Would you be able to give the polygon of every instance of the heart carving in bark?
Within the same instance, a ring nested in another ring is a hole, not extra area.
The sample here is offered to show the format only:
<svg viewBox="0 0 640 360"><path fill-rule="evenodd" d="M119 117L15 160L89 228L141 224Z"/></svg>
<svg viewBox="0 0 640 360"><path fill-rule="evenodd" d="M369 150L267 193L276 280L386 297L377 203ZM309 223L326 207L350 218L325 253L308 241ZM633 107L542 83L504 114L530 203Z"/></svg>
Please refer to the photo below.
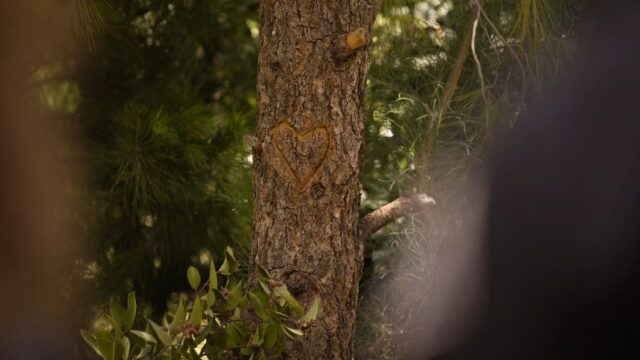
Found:
<svg viewBox="0 0 640 360"><path fill-rule="evenodd" d="M324 162L328 155L330 146L330 138L328 128L324 125L312 128L306 131L300 132L287 122L283 121L278 124L273 130L275 145L278 152L293 176L295 177L299 185L304 186L313 178Z"/></svg>

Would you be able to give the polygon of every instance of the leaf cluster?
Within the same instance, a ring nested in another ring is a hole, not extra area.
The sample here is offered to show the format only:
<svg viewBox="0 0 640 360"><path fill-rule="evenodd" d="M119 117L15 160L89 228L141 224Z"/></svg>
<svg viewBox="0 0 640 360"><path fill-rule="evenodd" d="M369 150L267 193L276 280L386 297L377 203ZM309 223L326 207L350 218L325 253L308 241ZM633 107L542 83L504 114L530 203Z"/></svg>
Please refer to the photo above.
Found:
<svg viewBox="0 0 640 360"><path fill-rule="evenodd" d="M212 259L210 263L208 280L203 283L200 273L194 266L187 269L187 280L194 293L189 300L180 299L175 310L164 315L160 324L138 314L135 292L129 294L126 309L112 300L108 317L112 329L92 332L82 330L81 335L94 352L105 360L152 359L156 360L173 359L238 359L242 358L263 360L280 358L287 342L301 339L304 329L316 319L320 310L320 302L317 298L306 312L283 283L272 278L264 268L258 266L256 283L250 286L238 273L238 262L231 248L226 248L223 262L217 269ZM134 323L141 326L134 329Z"/></svg>

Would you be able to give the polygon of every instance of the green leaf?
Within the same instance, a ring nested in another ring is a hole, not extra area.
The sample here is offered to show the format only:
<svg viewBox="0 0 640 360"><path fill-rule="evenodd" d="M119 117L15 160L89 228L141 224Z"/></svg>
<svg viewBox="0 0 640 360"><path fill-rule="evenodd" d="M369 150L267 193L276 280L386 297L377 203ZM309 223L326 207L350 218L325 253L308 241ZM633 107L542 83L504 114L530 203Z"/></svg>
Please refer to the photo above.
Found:
<svg viewBox="0 0 640 360"><path fill-rule="evenodd" d="M262 280L268 279L270 278L270 274L268 273L266 269L265 269L260 265L258 263L257 267L257 271L261 281Z"/></svg>
<svg viewBox="0 0 640 360"><path fill-rule="evenodd" d="M176 330L179 326L183 324L186 319L186 312L182 298L180 298L179 304L172 321L169 326L170 330Z"/></svg>
<svg viewBox="0 0 640 360"><path fill-rule="evenodd" d="M84 330L81 330L81 335L85 342L90 345L95 352L105 360L114 360L115 350L115 339L108 333L100 335L90 333Z"/></svg>
<svg viewBox="0 0 640 360"><path fill-rule="evenodd" d="M225 329L226 335L226 345L231 348L238 347L241 342L241 338L239 334L235 324L231 323L233 324L228 324Z"/></svg>
<svg viewBox="0 0 640 360"><path fill-rule="evenodd" d="M145 342L150 343L156 343L156 339L150 334L146 332L137 330L130 330L130 334L131 333L141 339Z"/></svg>
<svg viewBox="0 0 640 360"><path fill-rule="evenodd" d="M113 300L109 302L110 314L119 329L122 329L127 317L126 314L126 310L121 306Z"/></svg>
<svg viewBox="0 0 640 360"><path fill-rule="evenodd" d="M266 309L268 305L268 300L259 295L254 292L249 292L249 298L251 302L254 313L263 320L267 320L271 318L267 313Z"/></svg>
<svg viewBox="0 0 640 360"><path fill-rule="evenodd" d="M213 260L210 261L209 274L209 289L217 289L218 285L217 276L217 274Z"/></svg>
<svg viewBox="0 0 640 360"><path fill-rule="evenodd" d="M242 292L242 282L238 282L238 284L230 291L229 296L226 303L225 310L229 310L235 308L240 302L242 298L243 293Z"/></svg>
<svg viewBox="0 0 640 360"><path fill-rule="evenodd" d="M189 355L191 359L200 359L200 358L199 354L195 351L195 349L190 347L188 350L188 355Z"/></svg>
<svg viewBox="0 0 640 360"><path fill-rule="evenodd" d="M121 340L122 351L122 355L121 359L124 360L128 360L131 347L131 346L129 338L125 337L124 336Z"/></svg>
<svg viewBox="0 0 640 360"><path fill-rule="evenodd" d="M195 344L198 345L203 342L210 333L213 326L213 322L210 321L206 326L202 328L196 337L194 341Z"/></svg>
<svg viewBox="0 0 640 360"><path fill-rule="evenodd" d="M112 316L108 315L107 314L107 318L111 324L115 332L117 337L121 337L125 335L124 334L122 330L120 325Z"/></svg>
<svg viewBox="0 0 640 360"><path fill-rule="evenodd" d="M315 299L311 306L305 315L299 319L302 322L306 324L315 320L319 312L320 306L320 298L315 298Z"/></svg>
<svg viewBox="0 0 640 360"><path fill-rule="evenodd" d="M264 327L263 334L264 338L263 345L265 349L269 349L273 348L276 343L281 332L280 327L274 323L270 323Z"/></svg>
<svg viewBox="0 0 640 360"><path fill-rule="evenodd" d="M200 284L201 280L199 270L192 266L189 266L187 273L188 282L193 290L197 290Z"/></svg>
<svg viewBox="0 0 640 360"><path fill-rule="evenodd" d="M232 248L227 246L226 249L226 253L234 263L237 263L237 261L236 259Z"/></svg>
<svg viewBox="0 0 640 360"><path fill-rule="evenodd" d="M161 327L154 322L150 320L148 320L152 328L156 334L161 343L166 347L170 347L172 344L172 340L168 332L167 332Z"/></svg>
<svg viewBox="0 0 640 360"><path fill-rule="evenodd" d="M228 277L231 273L229 269L230 267L229 263L226 256L225 257L225 258L222 265L220 267L218 271L219 272L224 275Z"/></svg>
<svg viewBox="0 0 640 360"><path fill-rule="evenodd" d="M232 248L228 247L227 246L226 251L225 258L219 270L220 273L226 276L228 276L235 272L237 269L237 261L233 252Z"/></svg>
<svg viewBox="0 0 640 360"><path fill-rule="evenodd" d="M253 346L260 346L263 344L264 340L264 335L261 327L256 327L255 333L251 339L250 345Z"/></svg>
<svg viewBox="0 0 640 360"><path fill-rule="evenodd" d="M137 304L136 299L135 292L131 292L128 294L127 307L126 312L123 323L123 330L126 331L132 327L135 320L137 309Z"/></svg>
<svg viewBox="0 0 640 360"><path fill-rule="evenodd" d="M229 320L234 321L238 321L238 323L241 319L241 313L239 308L235 308L233 313L234 314L229 317Z"/></svg>
<svg viewBox="0 0 640 360"><path fill-rule="evenodd" d="M263 291L268 295L272 294L271 293L271 292L267 284L266 284L261 280L260 279L259 284L260 286Z"/></svg>
<svg viewBox="0 0 640 360"><path fill-rule="evenodd" d="M201 321L202 321L203 309L201 302L198 296L197 296L194 303L191 315L189 320L194 324L199 325L200 325Z"/></svg>
<svg viewBox="0 0 640 360"><path fill-rule="evenodd" d="M285 320L289 319L289 315L286 314L279 311L275 309L270 308L269 310L268 308L268 313L273 317L279 320Z"/></svg>
<svg viewBox="0 0 640 360"><path fill-rule="evenodd" d="M211 289L210 289L206 296L206 299L207 307L210 307L214 305L216 298L216 297L213 290Z"/></svg>
<svg viewBox="0 0 640 360"><path fill-rule="evenodd" d="M284 333L290 338L295 340L303 336L303 332L300 330L291 328L285 325L281 325L281 327Z"/></svg>
<svg viewBox="0 0 640 360"><path fill-rule="evenodd" d="M147 357L151 352L153 348L153 346L148 344L146 345L145 345L135 357L136 360L142 359Z"/></svg>
<svg viewBox="0 0 640 360"><path fill-rule="evenodd" d="M287 303L297 316L299 318L304 317L304 311L302 307L295 299L290 293L285 286L279 286L274 289L275 295L285 300Z"/></svg>
<svg viewBox="0 0 640 360"><path fill-rule="evenodd" d="M240 300L237 306L242 309L246 309L248 306L248 300L247 296L243 295L240 299Z"/></svg>

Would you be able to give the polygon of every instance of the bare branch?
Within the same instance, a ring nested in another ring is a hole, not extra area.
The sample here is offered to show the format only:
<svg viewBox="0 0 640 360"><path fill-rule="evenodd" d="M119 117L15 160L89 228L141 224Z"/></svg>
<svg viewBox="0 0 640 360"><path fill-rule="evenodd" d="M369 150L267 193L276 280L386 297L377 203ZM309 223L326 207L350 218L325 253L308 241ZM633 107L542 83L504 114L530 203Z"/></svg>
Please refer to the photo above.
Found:
<svg viewBox="0 0 640 360"><path fill-rule="evenodd" d="M359 237L360 241L364 242L382 227L399 218L407 215L427 208L436 204L434 199L424 194L419 194L406 197L401 197L389 203L378 208L361 219L359 223Z"/></svg>
<svg viewBox="0 0 640 360"><path fill-rule="evenodd" d="M475 45L476 41L476 35L482 9L482 4L477 0L474 2L476 3L477 11L475 19L473 23L472 31L471 50L477 69L478 75L480 80L482 97L485 103L485 107L484 111L487 129L490 129L490 122L488 112L488 106L489 102L487 97L484 77L481 64L477 54Z"/></svg>
<svg viewBox="0 0 640 360"><path fill-rule="evenodd" d="M444 113L448 111L450 103L456 90L465 64L467 59L472 39L473 23L471 25L465 33L460 44L458 52L452 69L450 75L444 88L440 112Z"/></svg>

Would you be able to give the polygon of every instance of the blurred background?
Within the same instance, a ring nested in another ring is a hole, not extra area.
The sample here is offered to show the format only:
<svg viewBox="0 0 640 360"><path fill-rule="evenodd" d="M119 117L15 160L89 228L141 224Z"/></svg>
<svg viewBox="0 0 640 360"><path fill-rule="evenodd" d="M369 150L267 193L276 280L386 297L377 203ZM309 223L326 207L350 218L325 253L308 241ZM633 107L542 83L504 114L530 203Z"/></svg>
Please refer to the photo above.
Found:
<svg viewBox="0 0 640 360"><path fill-rule="evenodd" d="M7 20L2 26L2 118L0 122L2 205L7 214L2 238L3 254L1 291L6 294L26 285L28 297L38 297L35 287L46 284L43 294L56 294L56 300L33 299L34 306L54 303L74 315L65 319L78 356L83 359L88 354L77 332L79 328L96 329L106 325L101 317L110 299L124 299L134 289L147 315L161 314L187 286L183 270L192 265L203 268L227 246L232 246L245 270L251 232L251 151L241 138L254 132L257 109L255 88L258 44L258 1L252 0L69 0L12 2L1 6ZM431 313L425 292L396 292L397 287L432 281L444 239L477 219L479 181L492 143L504 135L527 113L527 102L541 95L542 84L562 71L582 37L577 28L584 7L580 0L385 0L373 30L365 122L366 153L362 176L362 210L363 214L406 193L427 192L439 205L425 213L402 219L380 231L368 244L358 312L356 351L358 359L406 359L409 341L405 336L420 330ZM3 299L2 308L29 306L25 302ZM23 204L23 212L13 211L15 204Z"/></svg>

